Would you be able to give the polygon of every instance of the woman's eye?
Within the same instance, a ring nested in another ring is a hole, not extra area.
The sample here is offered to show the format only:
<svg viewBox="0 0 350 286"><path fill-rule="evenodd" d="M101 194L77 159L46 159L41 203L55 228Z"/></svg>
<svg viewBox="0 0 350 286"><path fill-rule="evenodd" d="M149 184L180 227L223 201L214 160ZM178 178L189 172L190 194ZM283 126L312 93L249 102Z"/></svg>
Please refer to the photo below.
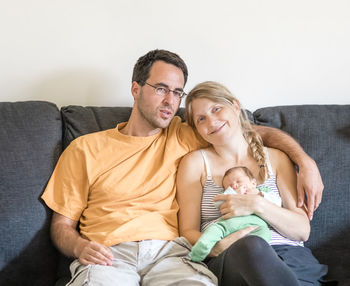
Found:
<svg viewBox="0 0 350 286"><path fill-rule="evenodd" d="M216 111L220 110L220 107L214 107L214 112L218 112Z"/></svg>

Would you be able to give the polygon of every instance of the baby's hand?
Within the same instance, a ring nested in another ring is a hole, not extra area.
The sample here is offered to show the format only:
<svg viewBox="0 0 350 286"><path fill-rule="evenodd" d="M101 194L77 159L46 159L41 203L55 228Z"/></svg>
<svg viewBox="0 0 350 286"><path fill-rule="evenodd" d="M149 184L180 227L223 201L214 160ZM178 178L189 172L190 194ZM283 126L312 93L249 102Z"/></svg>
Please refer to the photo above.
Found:
<svg viewBox="0 0 350 286"><path fill-rule="evenodd" d="M224 194L236 194L238 193L229 186L223 193ZM214 204L217 209L219 209L221 204L225 201L219 200L221 201L215 201Z"/></svg>
<svg viewBox="0 0 350 286"><path fill-rule="evenodd" d="M240 195L247 194L249 190L247 186L245 185L242 185L238 186L236 189L235 187L235 192L236 190L237 194L242 194Z"/></svg>
<svg viewBox="0 0 350 286"><path fill-rule="evenodd" d="M259 194L260 192L257 188L253 186L241 185L236 188L235 187L235 191L237 192L237 194L245 195L243 194Z"/></svg>
<svg viewBox="0 0 350 286"><path fill-rule="evenodd" d="M246 195L247 194L256 194L261 195L261 193L257 188L253 187L251 189L247 189Z"/></svg>

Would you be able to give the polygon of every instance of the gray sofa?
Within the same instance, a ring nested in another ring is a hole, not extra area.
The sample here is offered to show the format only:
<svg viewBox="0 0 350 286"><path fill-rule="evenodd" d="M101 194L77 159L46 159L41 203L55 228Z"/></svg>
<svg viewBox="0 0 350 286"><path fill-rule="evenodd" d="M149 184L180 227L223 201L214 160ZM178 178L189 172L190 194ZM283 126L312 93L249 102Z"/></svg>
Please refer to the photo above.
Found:
<svg viewBox="0 0 350 286"><path fill-rule="evenodd" d="M49 229L51 213L45 206L40 197L62 151L73 139L81 135L113 127L119 122L128 120L131 108L127 107L95 107L67 106L60 110L53 104L48 102L28 101L29 102L0 103L0 285L61 285L67 278L69 260L60 255L50 241ZM287 132L299 141L304 148L316 161L322 174L325 187L322 203L312 221L311 237L307 243L321 263L329 264L329 277L339 280L339 285L350 285L350 105L302 105L297 106L268 107L256 110L251 115L255 123L277 127Z"/></svg>

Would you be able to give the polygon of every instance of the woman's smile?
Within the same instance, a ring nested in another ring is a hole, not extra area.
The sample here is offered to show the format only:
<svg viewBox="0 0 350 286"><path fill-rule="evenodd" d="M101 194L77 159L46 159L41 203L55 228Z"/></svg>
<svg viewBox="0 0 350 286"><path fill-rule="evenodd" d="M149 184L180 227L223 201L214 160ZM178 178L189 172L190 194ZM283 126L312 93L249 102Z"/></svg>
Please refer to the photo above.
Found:
<svg viewBox="0 0 350 286"><path fill-rule="evenodd" d="M225 127L226 123L227 122L224 123L217 128L216 128L208 133L210 134L208 135L212 135L219 132Z"/></svg>

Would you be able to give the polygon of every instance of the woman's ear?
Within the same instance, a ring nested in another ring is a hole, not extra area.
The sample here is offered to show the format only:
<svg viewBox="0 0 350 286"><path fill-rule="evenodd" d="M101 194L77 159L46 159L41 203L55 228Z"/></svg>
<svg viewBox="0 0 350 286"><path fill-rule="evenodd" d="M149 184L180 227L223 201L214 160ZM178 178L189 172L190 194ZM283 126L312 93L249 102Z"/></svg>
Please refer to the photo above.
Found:
<svg viewBox="0 0 350 286"><path fill-rule="evenodd" d="M141 91L142 86L140 85L135 81L133 81L132 84L131 88L131 92L134 98L134 100L138 100L136 99L138 98Z"/></svg>
<svg viewBox="0 0 350 286"><path fill-rule="evenodd" d="M236 99L234 99L233 102L233 106L234 110L240 113L241 109L241 106L238 100Z"/></svg>

